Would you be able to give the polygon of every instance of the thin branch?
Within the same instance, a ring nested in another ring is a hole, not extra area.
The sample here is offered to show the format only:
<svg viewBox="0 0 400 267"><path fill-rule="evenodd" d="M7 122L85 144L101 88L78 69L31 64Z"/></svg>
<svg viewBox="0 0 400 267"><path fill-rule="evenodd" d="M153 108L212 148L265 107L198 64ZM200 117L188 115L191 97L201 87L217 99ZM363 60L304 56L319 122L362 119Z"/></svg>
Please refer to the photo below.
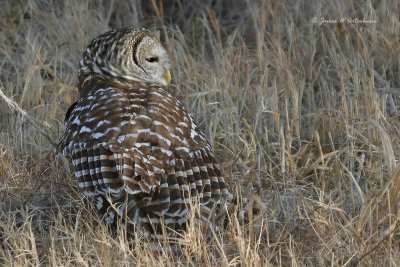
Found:
<svg viewBox="0 0 400 267"><path fill-rule="evenodd" d="M20 114L39 132L43 135L54 148L57 148L57 143L52 140L39 125L43 126L50 129L50 125L48 123L37 120L37 119L30 116L28 114L25 110L21 109L16 102L5 95L3 91L3 88L0 87L0 94L1 98L5 101L12 110L16 111Z"/></svg>

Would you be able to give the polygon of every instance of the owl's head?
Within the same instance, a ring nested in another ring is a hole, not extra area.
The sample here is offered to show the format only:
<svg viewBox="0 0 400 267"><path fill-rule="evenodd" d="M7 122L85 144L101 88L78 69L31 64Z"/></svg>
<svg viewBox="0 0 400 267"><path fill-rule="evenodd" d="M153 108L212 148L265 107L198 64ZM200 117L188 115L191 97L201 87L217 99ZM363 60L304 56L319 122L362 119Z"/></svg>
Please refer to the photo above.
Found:
<svg viewBox="0 0 400 267"><path fill-rule="evenodd" d="M171 61L167 53L156 36L146 29L120 28L105 33L93 39L81 57L79 69L79 82L81 86L88 82L99 75L104 78L110 77L123 78L129 80L147 83L154 83L164 85L170 84L171 76L170 71L171 65Z"/></svg>

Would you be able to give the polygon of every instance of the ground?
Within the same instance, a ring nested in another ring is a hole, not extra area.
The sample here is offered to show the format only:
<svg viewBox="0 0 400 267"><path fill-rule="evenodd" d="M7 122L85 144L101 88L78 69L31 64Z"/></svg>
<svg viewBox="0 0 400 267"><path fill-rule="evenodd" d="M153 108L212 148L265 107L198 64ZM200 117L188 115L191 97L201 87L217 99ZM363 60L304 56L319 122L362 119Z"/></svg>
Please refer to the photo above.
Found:
<svg viewBox="0 0 400 267"><path fill-rule="evenodd" d="M0 264L7 266L116 266L330 266L396 266L400 264L399 208L400 170L397 166L400 154L400 68L400 3L396 1L315 1L299 0L277 1L205 0L201 1L159 0L146 1L4 0L0 12L0 90L4 95L0 101ZM63 120L66 111L76 98L77 67L81 53L92 38L112 28L122 26L148 27L157 32L173 61L171 90L181 99L196 119L212 144L219 162L225 171L236 199L224 229L206 239L194 224L178 242L181 252L150 252L142 240L128 241L121 231L113 232L106 228L88 200L79 193L69 159L53 154L52 142L57 143L64 130Z"/></svg>

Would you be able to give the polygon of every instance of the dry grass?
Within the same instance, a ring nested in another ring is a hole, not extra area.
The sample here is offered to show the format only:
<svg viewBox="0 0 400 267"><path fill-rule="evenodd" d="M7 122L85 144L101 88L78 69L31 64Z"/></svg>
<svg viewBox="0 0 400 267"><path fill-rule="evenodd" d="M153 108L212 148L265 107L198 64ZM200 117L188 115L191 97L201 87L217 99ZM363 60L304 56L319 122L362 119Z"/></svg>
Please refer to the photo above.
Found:
<svg viewBox="0 0 400 267"><path fill-rule="evenodd" d="M322 1L312 4L305 0L273 1L181 1L177 0L150 1L4 0L0 11L0 89L25 110L48 136L56 142L63 132L63 115L76 96L76 70L81 52L93 37L113 27L126 26L148 26L158 30L174 62L173 89L195 116L211 142L222 165L231 177L232 189L238 197L238 212L231 214L227 229L207 242L194 225L179 242L182 252L174 255L168 252L151 253L140 239L130 245L121 232L110 232L78 192L68 160L60 156L45 157L53 149L48 140L19 113L0 100L0 264L7 266L49 265L54 266L240 266L396 266L400 264L399 208L400 170L397 166L400 150L400 122L399 118L400 88L400 4L395 1ZM349 23L320 25L311 23L313 17L336 18L344 17L377 20L375 24Z"/></svg>

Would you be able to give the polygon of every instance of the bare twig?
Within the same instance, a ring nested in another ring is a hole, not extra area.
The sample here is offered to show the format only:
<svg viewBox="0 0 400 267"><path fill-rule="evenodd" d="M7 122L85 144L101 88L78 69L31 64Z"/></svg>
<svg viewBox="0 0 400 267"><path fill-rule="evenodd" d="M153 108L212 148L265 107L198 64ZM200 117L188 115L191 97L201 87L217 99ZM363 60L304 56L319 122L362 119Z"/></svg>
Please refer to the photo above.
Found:
<svg viewBox="0 0 400 267"><path fill-rule="evenodd" d="M40 121L35 118L30 116L26 111L20 108L16 102L5 95L3 91L3 88L0 87L0 94L1 98L5 101L12 110L16 111L20 114L39 132L43 135L54 148L57 148L57 143L52 140L39 125L43 126L50 129L50 125L48 123Z"/></svg>

